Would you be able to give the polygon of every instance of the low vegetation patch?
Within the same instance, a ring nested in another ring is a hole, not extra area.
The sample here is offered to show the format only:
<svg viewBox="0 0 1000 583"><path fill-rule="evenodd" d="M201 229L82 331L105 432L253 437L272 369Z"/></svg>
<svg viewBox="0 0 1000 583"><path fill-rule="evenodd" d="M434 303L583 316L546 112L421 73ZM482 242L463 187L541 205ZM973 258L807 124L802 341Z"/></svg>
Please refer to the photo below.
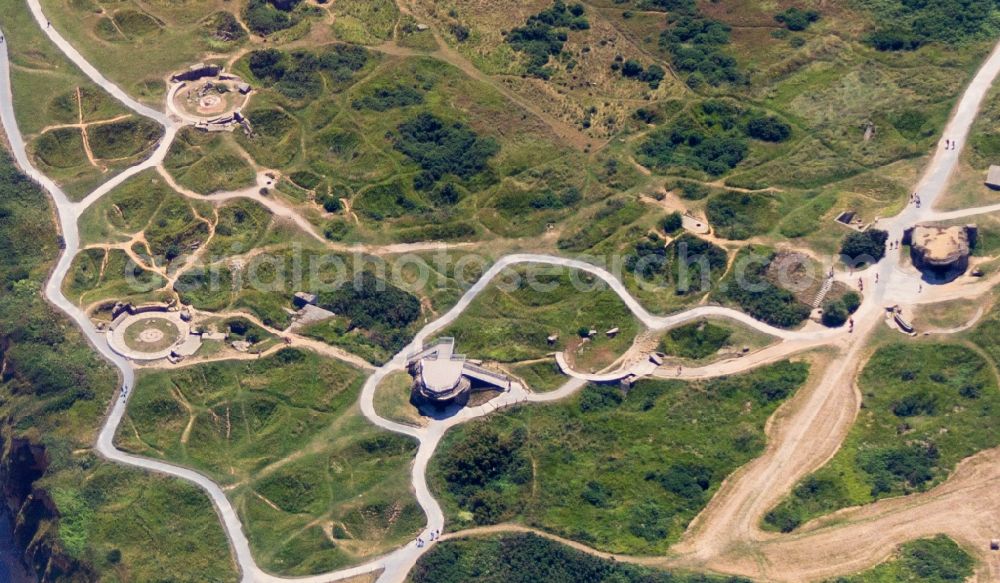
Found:
<svg viewBox="0 0 1000 583"><path fill-rule="evenodd" d="M586 17L583 4L577 3L569 6L562 0L556 0L551 7L529 18L524 26L516 27L507 34L506 41L516 51L525 54L527 58L526 69L529 74L547 80L553 72L546 67L550 58L559 56L567 39L567 31L589 29L590 25Z"/></svg>
<svg viewBox="0 0 1000 583"><path fill-rule="evenodd" d="M645 283L666 287L673 287L678 295L707 292L726 270L728 255L725 250L692 234L684 233L667 244L657 235L651 234L639 240L625 257L625 266L635 278Z"/></svg>
<svg viewBox="0 0 1000 583"><path fill-rule="evenodd" d="M561 268L528 267L508 270L501 274L442 335L455 337L458 349L472 357L504 362L515 362L540 358L556 350L566 350L570 361L587 368L601 368L610 364L626 350L641 327L622 301L604 282L589 274ZM579 334L582 329L585 335L592 329L596 331L595 337L584 341ZM618 333L612 339L605 332L618 327ZM552 334L558 337L552 344L547 341Z"/></svg>
<svg viewBox="0 0 1000 583"><path fill-rule="evenodd" d="M336 569L404 543L420 525L422 513L408 492L409 464L417 446L411 439L377 429L362 418L355 406L363 380L360 371L340 362L297 349L286 348L269 357L250 361L224 361L141 375L117 441L123 449L196 468L223 484L238 486L228 491L258 558L268 570L289 575L303 575ZM334 541L314 522L321 518L331 524Z"/></svg>
<svg viewBox="0 0 1000 583"><path fill-rule="evenodd" d="M177 135L164 161L164 166L174 177L178 184L200 194L210 194L215 192L236 190L255 185L254 169L238 153L235 145L231 143L232 136L199 132L191 128L184 128Z"/></svg>
<svg viewBox="0 0 1000 583"><path fill-rule="evenodd" d="M766 516L765 522L769 527L788 532L808 520L844 507L867 503L882 498L926 490L944 479L961 459L1000 443L1000 428L988 421L1000 408L1000 395L990 364L974 351L960 344L892 344L879 348L862 371L859 382L863 398L861 413L843 446L829 463L797 485L789 498Z"/></svg>
<svg viewBox="0 0 1000 583"><path fill-rule="evenodd" d="M969 580L973 575L976 562L972 556L947 536L939 535L932 538L915 540L902 545L891 558L884 563L856 575L838 578L827 583L879 583L891 581L898 582L918 581L922 583L955 583Z"/></svg>
<svg viewBox="0 0 1000 583"><path fill-rule="evenodd" d="M806 381L809 366L804 363L781 362L746 374L693 384L676 381L641 380L626 395L616 386L589 386L569 400L541 407L517 408L484 420L458 426L447 434L431 464L430 479L452 521L460 528L470 524L490 524L512 520L530 524L603 550L638 554L662 552L679 537L693 517L702 509L727 475L764 449L764 423L778 405Z"/></svg>
<svg viewBox="0 0 1000 583"><path fill-rule="evenodd" d="M777 255L772 250L756 247L748 247L735 258L736 264L745 265L738 277L734 271L717 287L716 297L736 304L744 311L755 318L777 327L792 328L807 319L811 311L811 307L797 300L794 294L772 282L768 278L768 268ZM751 260L748 254L753 254L757 257Z"/></svg>
<svg viewBox="0 0 1000 583"><path fill-rule="evenodd" d="M732 101L720 99L711 99L701 103L689 111L683 112L666 125L654 131L639 145L637 153L643 165L662 171L685 169L718 177L739 165L750 153L750 139L765 142L778 142L787 140L791 134L791 127L781 120L758 111L745 108Z"/></svg>
<svg viewBox="0 0 1000 583"><path fill-rule="evenodd" d="M613 581L623 583L751 583L743 578L693 575L672 571L668 573L595 557L531 533L502 535L486 538L459 539L442 542L420 558L411 575L413 583L485 583L489 581L502 581L513 583L588 581Z"/></svg>
<svg viewBox="0 0 1000 583"><path fill-rule="evenodd" d="M669 355L698 360L711 356L727 345L732 334L732 330L725 326L706 321L699 321L673 328L660 340L659 350Z"/></svg>

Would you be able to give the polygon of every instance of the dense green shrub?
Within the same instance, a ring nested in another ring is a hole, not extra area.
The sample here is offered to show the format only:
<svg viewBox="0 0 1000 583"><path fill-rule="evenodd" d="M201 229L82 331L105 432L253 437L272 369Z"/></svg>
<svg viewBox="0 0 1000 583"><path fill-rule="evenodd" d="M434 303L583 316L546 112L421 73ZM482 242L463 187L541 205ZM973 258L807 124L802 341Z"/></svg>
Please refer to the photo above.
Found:
<svg viewBox="0 0 1000 583"><path fill-rule="evenodd" d="M380 86L372 90L365 92L363 96L352 101L352 107L359 110L364 109L380 111L420 104L424 101L423 93L411 86L399 84L388 86Z"/></svg>
<svg viewBox="0 0 1000 583"><path fill-rule="evenodd" d="M776 21L785 25L789 30L796 31L802 31L807 29L811 23L818 21L821 15L818 11L810 9L805 10L795 7L791 7L774 16Z"/></svg>
<svg viewBox="0 0 1000 583"><path fill-rule="evenodd" d="M854 291L849 291L842 296L841 300L849 313L854 314L860 306L862 302L862 298L861 295Z"/></svg>
<svg viewBox="0 0 1000 583"><path fill-rule="evenodd" d="M623 392L616 387L607 385L593 385L587 387L583 392L579 401L581 413L594 412L616 407L621 404L624 399Z"/></svg>
<svg viewBox="0 0 1000 583"><path fill-rule="evenodd" d="M872 496L882 493L892 491L894 484L903 481L911 487L919 487L933 478L939 454L935 444L912 444L893 447L889 447L859 452L858 459L859 467L872 477Z"/></svg>
<svg viewBox="0 0 1000 583"><path fill-rule="evenodd" d="M732 329L707 321L702 321L683 325L670 330L661 341L659 347L661 351L667 354L692 359L701 359L712 355L716 353L727 344L732 334Z"/></svg>
<svg viewBox="0 0 1000 583"><path fill-rule="evenodd" d="M736 303L746 312L757 319L778 327L787 328L793 327L809 317L811 308L797 300L791 292L774 284L767 279L767 270L775 255L772 251L763 261L750 261L740 269L740 281L736 281L735 271L731 280L725 280L719 287L718 295L722 298ZM749 248L747 252L761 253L761 249ZM737 263L741 264L741 257L737 257Z"/></svg>
<svg viewBox="0 0 1000 583"><path fill-rule="evenodd" d="M419 165L422 171L414 180L414 187L420 190L429 188L446 175L453 175L463 179L469 179L486 170L488 161L499 151L499 145L491 137L482 138L464 124L458 121L448 122L430 113L422 113L398 126L394 137L394 147Z"/></svg>
<svg viewBox="0 0 1000 583"><path fill-rule="evenodd" d="M839 298L829 300L824 303L822 308L823 312L821 319L822 323L829 327L838 327L846 323L850 315L854 313L861 305L861 297L857 292L849 291Z"/></svg>
<svg viewBox="0 0 1000 583"><path fill-rule="evenodd" d="M683 219L681 213L677 211L668 214L663 217L660 222L660 226L666 234L672 234L683 228Z"/></svg>
<svg viewBox="0 0 1000 583"><path fill-rule="evenodd" d="M889 0L885 2L865 2L877 14L876 22L881 23L878 29L868 36L868 42L878 50L885 51L914 50L927 43L936 42L955 44L984 37L989 32L997 9L996 0L936 0L932 2L909 0Z"/></svg>
<svg viewBox="0 0 1000 583"><path fill-rule="evenodd" d="M556 0L553 6L529 18L524 26L516 27L507 34L506 41L515 50L528 56L527 72L534 76L547 79L552 73L546 66L550 57L559 55L567 38L567 30L584 30L589 28L589 23L584 14L585 10L582 4L578 3L568 7L562 0Z"/></svg>
<svg viewBox="0 0 1000 583"><path fill-rule="evenodd" d="M623 77L634 79L648 83L651 89L657 89L662 80L665 76L665 70L660 66L654 63L644 68L641 63L630 58L619 66L617 61L612 64L612 69L620 71Z"/></svg>
<svg viewBox="0 0 1000 583"><path fill-rule="evenodd" d="M625 257L625 268L647 281L658 281L675 284L677 294L707 291L715 278L725 270L728 258L726 251L706 241L688 233L684 233L665 246L663 240L653 235L640 239Z"/></svg>
<svg viewBox="0 0 1000 583"><path fill-rule="evenodd" d="M256 50L250 53L248 57L248 65L252 73L260 80L266 83L272 83L276 82L282 78L287 70L286 57L285 53L277 49L269 48L270 49Z"/></svg>
<svg viewBox="0 0 1000 583"><path fill-rule="evenodd" d="M703 17L692 8L689 12L677 19L669 29L661 33L659 44L671 55L671 61L675 69L688 74L687 83L695 88L703 82L715 86L726 84L738 85L745 83L745 78L739 70L736 60L725 52L724 47L730 43L730 28L723 23Z"/></svg>
<svg viewBox="0 0 1000 583"><path fill-rule="evenodd" d="M869 229L863 232L852 231L842 241L840 253L844 261L856 266L880 261L885 255L885 245L888 238L888 232L877 229Z"/></svg>
<svg viewBox="0 0 1000 583"><path fill-rule="evenodd" d="M318 53L305 50L296 50L289 53L275 49L255 50L248 55L248 66L252 73L267 86L274 85L279 92L293 99L300 99L319 96L327 85L335 90L352 79L355 73L365 66L369 55L363 48L349 45L334 45ZM327 75L328 83L324 83L321 73Z"/></svg>
<svg viewBox="0 0 1000 583"><path fill-rule="evenodd" d="M838 327L846 323L849 315L842 301L833 300L825 302L822 308L823 311L821 320L823 324L829 327Z"/></svg>
<svg viewBox="0 0 1000 583"><path fill-rule="evenodd" d="M747 135L752 138L763 141L772 142L782 142L788 139L791 134L791 126L774 116L753 117L747 124Z"/></svg>
<svg viewBox="0 0 1000 583"><path fill-rule="evenodd" d="M504 437L483 422L472 425L466 439L441 453L440 466L450 492L455 495L460 506L472 512L478 524L492 524L504 519L514 508L516 500L509 500L497 491L505 483L522 484L531 479L531 464L521 447L526 437L520 430Z"/></svg>
<svg viewBox="0 0 1000 583"><path fill-rule="evenodd" d="M437 544L419 560L412 572L413 583L484 583L498 581L509 583L749 583L746 579L654 570L596 557L531 533L519 533L490 538L453 539Z"/></svg>
<svg viewBox="0 0 1000 583"><path fill-rule="evenodd" d="M677 166L688 167L703 171L712 176L718 176L737 166L748 154L748 142L741 136L728 134L721 132L712 132L708 134L695 121L685 117L664 128L655 131L640 145L639 153L644 163L655 168L664 169Z"/></svg>
<svg viewBox="0 0 1000 583"><path fill-rule="evenodd" d="M243 11L243 18L252 32L265 36L289 28L298 22L298 16L290 14L301 0L249 0Z"/></svg>
<svg viewBox="0 0 1000 583"><path fill-rule="evenodd" d="M370 341L388 350L398 350L405 344L408 338L407 328L418 319L421 312L420 301L413 295L377 277L369 271L363 271L356 274L353 279L343 283L335 290L318 294L318 305L343 317L349 318L349 329L364 329Z"/></svg>
<svg viewBox="0 0 1000 583"><path fill-rule="evenodd" d="M712 468L698 463L688 462L674 463L662 471L649 472L646 476L646 480L652 480L657 482L665 489L685 499L695 501L701 501L712 483L713 475Z"/></svg>
<svg viewBox="0 0 1000 583"><path fill-rule="evenodd" d="M757 110L744 107L730 99L709 99L677 117L668 124L652 132L638 147L637 154L644 165L661 170L688 168L704 172L712 176L722 175L738 165L749 153L748 137L756 140L778 142L786 140L791 134L791 127L776 117L766 115Z"/></svg>

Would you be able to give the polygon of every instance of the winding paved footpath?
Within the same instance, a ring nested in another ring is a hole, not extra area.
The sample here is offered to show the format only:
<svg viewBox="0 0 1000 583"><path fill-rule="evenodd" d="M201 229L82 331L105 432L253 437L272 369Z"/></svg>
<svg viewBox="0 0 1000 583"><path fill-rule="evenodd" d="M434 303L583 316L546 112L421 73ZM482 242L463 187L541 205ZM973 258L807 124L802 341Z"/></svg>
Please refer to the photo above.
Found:
<svg viewBox="0 0 1000 583"><path fill-rule="evenodd" d="M776 329L735 310L716 306L703 306L666 317L651 315L610 272L588 263L549 255L515 254L501 258L443 315L418 332L412 342L366 380L360 398L361 411L372 423L385 429L414 437L420 444L412 469L412 483L417 501L427 514L427 524L420 536L427 539L430 531L444 529L444 514L427 486L426 468L439 442L449 427L521 402L551 402L573 394L587 384L584 379L572 378L558 390L541 394L512 390L483 406L459 410L451 417L417 428L383 419L374 410L375 387L388 373L405 368L406 355L422 346L425 340L455 320L500 272L509 267L529 263L559 266L586 271L608 283L646 328L663 329L706 316L728 318L782 339L784 343L758 352L759 357L729 361L689 372L693 379L738 372L810 347L836 343L846 344L846 355L831 366L802 414L805 421L796 426L774 447L788 455L772 457L778 464L764 472L743 472L740 478L755 478L752 486L784 492L802 473L781 471L810 431L815 430L826 411L824 398L836 383L849 383L867 333L848 336L845 331L811 328L795 331ZM131 109L164 125L165 135L151 157L110 180L78 203L69 200L55 183L32 166L14 115L6 42L0 45L0 116L20 168L49 191L55 203L66 247L45 287L45 296L74 320L98 352L121 371L123 389L131 389L136 381L133 365L113 352L85 314L62 294L61 285L80 246L77 220L81 212L130 176L149 168L159 168L180 126L165 114L138 103L94 69L47 21L37 0L27 0L35 19L54 44L91 79ZM237 514L219 486L201 473L168 463L127 454L115 448L112 440L126 410L127 398L116 398L97 440L97 452L110 460L180 478L200 486L210 497L222 521L244 581L317 583L342 579L382 569L378 582L402 582L419 557L432 546L418 549L413 542L385 556L355 567L309 577L289 579L266 574L257 566ZM961 150L938 149L917 189L925 203L923 210L910 206L899 215L882 223L894 239L901 236L903 228L915 222L942 216L963 217L962 211L936 213L931 209L944 190ZM856 317L868 323L865 332L870 332L881 319L882 301L888 296L897 302L912 297L913 276L899 268L899 251L892 251L887 259L861 275L872 287ZM983 98L1000 69L1000 44L967 88L943 136L963 144ZM737 488L729 497L716 496L695 532L728 522L711 520L713 516L724 516L743 526L736 534L753 540L755 524L748 521L746 490ZM722 548L690 541L705 559ZM875 272L881 275L879 285L870 280ZM720 506L733 512L717 512Z"/></svg>

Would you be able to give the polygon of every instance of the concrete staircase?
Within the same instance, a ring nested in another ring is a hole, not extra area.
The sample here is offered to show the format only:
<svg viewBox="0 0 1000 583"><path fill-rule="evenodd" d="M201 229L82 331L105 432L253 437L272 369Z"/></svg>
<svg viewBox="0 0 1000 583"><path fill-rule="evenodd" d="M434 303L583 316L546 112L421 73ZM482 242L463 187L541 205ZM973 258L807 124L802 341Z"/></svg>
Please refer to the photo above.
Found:
<svg viewBox="0 0 1000 583"><path fill-rule="evenodd" d="M813 301L812 306L815 309L819 308L822 304L826 296L832 288L834 281L833 277L827 277L819 291L817 293Z"/></svg>

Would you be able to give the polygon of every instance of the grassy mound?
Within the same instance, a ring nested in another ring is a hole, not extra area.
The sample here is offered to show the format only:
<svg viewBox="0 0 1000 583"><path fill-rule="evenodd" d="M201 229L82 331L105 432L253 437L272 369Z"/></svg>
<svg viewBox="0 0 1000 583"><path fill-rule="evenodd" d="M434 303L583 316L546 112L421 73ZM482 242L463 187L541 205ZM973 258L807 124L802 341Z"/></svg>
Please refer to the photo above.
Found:
<svg viewBox="0 0 1000 583"><path fill-rule="evenodd" d="M81 238L85 244L109 241L130 236L144 229L163 202L180 196L168 187L155 170L148 169L130 178L107 194L85 211L80 220Z"/></svg>
<svg viewBox="0 0 1000 583"><path fill-rule="evenodd" d="M122 448L194 467L221 483L236 486L228 494L239 511L258 560L270 571L291 575L304 575L337 568L389 550L409 539L422 522L422 512L408 493L409 463L417 447L410 439L376 429L362 418L355 405L363 379L361 372L347 365L296 349L285 349L270 357L250 362L229 361L145 374L139 380L122 430L116 437Z"/></svg>
<svg viewBox="0 0 1000 583"><path fill-rule="evenodd" d="M135 264L124 251L116 249L106 251L102 249L90 249L82 251L75 257L64 287L67 296L83 306L99 300L126 300L132 298L147 298L147 294L164 286L166 282L159 275L145 270Z"/></svg>
<svg viewBox="0 0 1000 583"><path fill-rule="evenodd" d="M170 262L192 251L195 245L203 243L208 239L209 226L197 217L193 207L186 200L176 195L164 200L146 228L145 235L151 253L161 262Z"/></svg>
<svg viewBox="0 0 1000 583"><path fill-rule="evenodd" d="M240 156L230 141L232 136L199 132L191 128L184 128L177 136L164 161L164 166L175 178L180 185L201 194L210 194L214 192L235 190L255 185L255 174L252 167Z"/></svg>
<svg viewBox="0 0 1000 583"><path fill-rule="evenodd" d="M709 222L719 237L732 240L743 240L768 233L781 218L779 203L775 198L767 195L728 191L709 197L706 207L706 214Z"/></svg>
<svg viewBox="0 0 1000 583"><path fill-rule="evenodd" d="M46 166L58 169L67 169L89 164L84 149L82 133L78 128L59 128L44 133L36 139L33 145L34 156Z"/></svg>
<svg viewBox="0 0 1000 583"><path fill-rule="evenodd" d="M95 158L112 160L132 157L143 153L150 149L163 135L163 128L158 124L145 118L134 118L113 123L90 126L87 130L91 149Z"/></svg>

